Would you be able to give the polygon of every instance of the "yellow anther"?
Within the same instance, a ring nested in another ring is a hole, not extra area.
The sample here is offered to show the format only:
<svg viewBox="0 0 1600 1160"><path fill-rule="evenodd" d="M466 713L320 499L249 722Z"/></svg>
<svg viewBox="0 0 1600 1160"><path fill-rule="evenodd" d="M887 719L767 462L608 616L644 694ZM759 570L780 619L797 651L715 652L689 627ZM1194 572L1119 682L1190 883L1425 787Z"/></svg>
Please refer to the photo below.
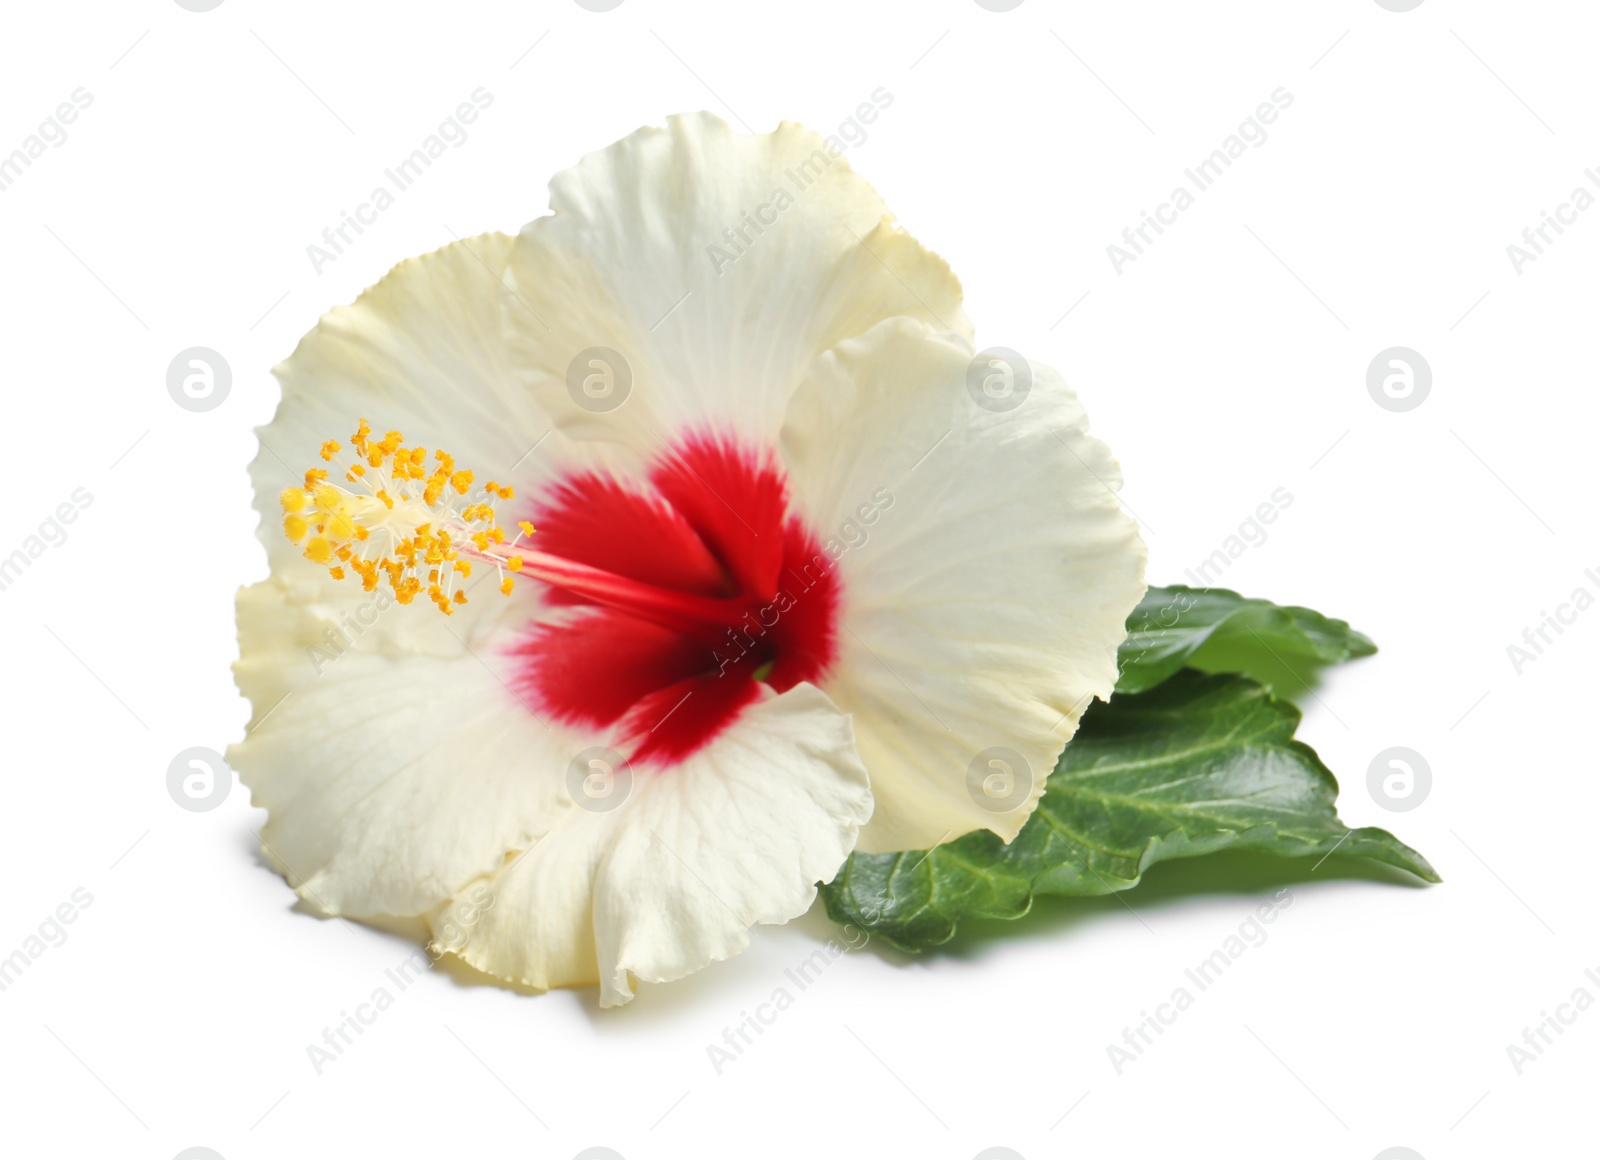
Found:
<svg viewBox="0 0 1600 1160"><path fill-rule="evenodd" d="M374 440L372 426L364 417L349 438L348 453L337 439L324 441L319 448L320 459L332 469L312 468L305 473L303 487L285 489L280 496L285 534L312 562L324 566L332 579L359 578L364 591L373 591L384 581L401 604L409 604L422 592L446 616L469 599L464 584L478 558L516 573L524 568L524 557L508 555L503 531L496 523L495 501L512 499L512 488L490 480L471 504L457 500L473 489L474 472L459 468L445 450L405 445L402 433L393 429ZM497 587L508 596L513 586L510 576L502 576ZM520 521L522 535L533 535L534 524Z"/></svg>

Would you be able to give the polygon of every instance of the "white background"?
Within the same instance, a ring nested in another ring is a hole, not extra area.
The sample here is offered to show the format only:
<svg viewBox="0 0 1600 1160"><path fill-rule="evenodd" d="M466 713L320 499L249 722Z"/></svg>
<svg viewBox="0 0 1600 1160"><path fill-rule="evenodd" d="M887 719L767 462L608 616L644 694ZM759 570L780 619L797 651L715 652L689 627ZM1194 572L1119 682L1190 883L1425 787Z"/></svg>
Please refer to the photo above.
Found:
<svg viewBox="0 0 1600 1160"><path fill-rule="evenodd" d="M1365 1159L1402 1144L1430 1159L1581 1154L1600 1043L1600 1012L1586 1013L1519 1077L1505 1050L1600 967L1593 889L1595 660L1600 610L1585 613L1518 675L1506 650L1600 566L1591 520L1596 408L1592 332L1600 212L1586 214L1519 275L1505 249L1600 165L1589 6L1430 0L1402 15L1369 1L1139 5L1027 2L1001 15L968 1L691 4L635 0L598 15L565 0L436 4L234 0L198 15L165 0L9 6L0 43L0 152L10 151L80 85L94 104L0 199L6 484L0 556L16 548L78 487L94 502L0 599L7 795L0 816L0 957L81 886L94 902L0 999L0 1150L15 1155L167 1157L198 1144L227 1156L482 1155L567 1158L601 1144L627 1157L881 1155L960 1158L1002 1144L1027 1157L1209 1155ZM591 990L530 997L430 972L319 1077L305 1051L411 952L407 938L306 915L254 852L261 815L238 789L213 813L178 810L163 783L176 752L238 739L248 715L231 682L234 590L265 573L243 468L278 395L268 371L329 306L349 301L399 259L487 229L513 230L546 210L545 181L586 152L676 111L704 108L758 132L790 118L829 132L879 85L895 97L850 161L963 280L980 345L1004 344L1064 370L1126 468L1126 502L1145 524L1154 583L1179 581L1279 486L1295 500L1221 583L1348 618L1382 646L1306 696L1303 734L1341 777L1345 820L1389 827L1431 857L1446 881L1424 890L1348 864L1176 863L1121 899L1042 905L1012 931L915 960L871 947L843 958L720 1076L705 1050L835 929L821 914L758 934L744 956L604 1013ZM479 85L495 96L470 135L320 275L305 249ZM1137 1063L1116 1075L1105 1050L1283 883L1294 905ZM1104 250L1281 85L1295 103L1137 262L1116 273ZM1435 375L1431 396L1403 415L1377 407L1364 385L1369 360L1397 343L1423 352ZM167 397L167 363L194 344L223 352L235 381L221 408L193 415ZM1388 813L1366 793L1368 761L1393 744L1425 754L1435 785L1420 809Z"/></svg>

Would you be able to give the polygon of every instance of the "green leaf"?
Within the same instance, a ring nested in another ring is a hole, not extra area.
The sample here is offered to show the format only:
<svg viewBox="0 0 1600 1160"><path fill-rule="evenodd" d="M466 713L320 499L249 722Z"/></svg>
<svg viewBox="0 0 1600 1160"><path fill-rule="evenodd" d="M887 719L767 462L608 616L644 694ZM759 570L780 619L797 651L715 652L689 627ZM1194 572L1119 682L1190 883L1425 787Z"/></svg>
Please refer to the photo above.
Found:
<svg viewBox="0 0 1600 1160"><path fill-rule="evenodd" d="M1292 738L1301 713L1250 679L1184 671L1145 694L1118 694L1087 712L1076 737L1065 749L1036 810L1009 847L988 831L975 832L932 850L873 855L854 854L823 892L828 914L838 922L853 924L904 950L918 950L948 941L966 918L1020 918L1038 895L1094 896L1129 889L1157 862L1203 855L1226 848L1255 849L1292 857L1359 856L1390 864L1427 881L1439 881L1426 859L1380 828L1347 829L1336 816L1336 780L1308 746Z"/></svg>
<svg viewBox="0 0 1600 1160"><path fill-rule="evenodd" d="M1196 589L1181 585L1149 589L1128 620L1128 636L1119 651L1117 692L1136 693L1152 688L1187 666L1210 672L1244 672L1272 688L1289 679L1290 692L1305 686L1305 671L1314 666L1337 663L1377 652L1373 641L1344 622L1301 607L1276 605L1266 600L1246 598L1226 589Z"/></svg>

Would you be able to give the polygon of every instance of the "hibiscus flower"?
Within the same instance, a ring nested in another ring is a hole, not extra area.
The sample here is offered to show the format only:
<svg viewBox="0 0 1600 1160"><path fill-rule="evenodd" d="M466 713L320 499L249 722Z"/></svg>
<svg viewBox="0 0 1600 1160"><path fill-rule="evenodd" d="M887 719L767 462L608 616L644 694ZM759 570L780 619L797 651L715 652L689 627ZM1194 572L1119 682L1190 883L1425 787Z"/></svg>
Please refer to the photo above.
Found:
<svg viewBox="0 0 1600 1160"><path fill-rule="evenodd" d="M1057 373L976 354L958 283L944 262L895 225L875 192L818 135L790 123L767 135L739 135L704 113L637 132L552 180L551 213L512 236L486 233L401 264L355 302L328 314L278 369L283 398L251 469L271 575L240 591L238 682L255 716L228 759L269 814L263 848L312 908L355 919L421 915L433 925L435 947L498 979L537 988L598 984L604 1006L629 1001L637 981L670 981L744 949L752 926L801 915L851 852L926 848L981 827L1013 838L1090 698L1110 695L1126 617L1143 592L1144 546L1116 497L1119 469Z"/></svg>

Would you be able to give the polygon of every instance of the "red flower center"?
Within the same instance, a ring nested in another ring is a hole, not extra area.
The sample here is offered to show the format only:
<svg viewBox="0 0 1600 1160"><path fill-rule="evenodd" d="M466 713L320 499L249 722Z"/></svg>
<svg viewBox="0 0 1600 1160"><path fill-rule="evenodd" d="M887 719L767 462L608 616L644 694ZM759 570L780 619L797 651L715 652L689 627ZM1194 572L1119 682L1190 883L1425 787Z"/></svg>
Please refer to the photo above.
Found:
<svg viewBox="0 0 1600 1160"><path fill-rule="evenodd" d="M786 477L772 454L757 453L720 437L693 436L663 454L638 488L593 471L569 475L541 499L531 559L524 572L546 583L549 603L572 606L573 614L538 625L514 651L528 660L518 690L559 721L579 727L618 728L634 759L672 764L701 749L761 695L759 681L779 692L822 676L836 657L835 622L839 600L838 575L816 536L790 511Z"/></svg>

